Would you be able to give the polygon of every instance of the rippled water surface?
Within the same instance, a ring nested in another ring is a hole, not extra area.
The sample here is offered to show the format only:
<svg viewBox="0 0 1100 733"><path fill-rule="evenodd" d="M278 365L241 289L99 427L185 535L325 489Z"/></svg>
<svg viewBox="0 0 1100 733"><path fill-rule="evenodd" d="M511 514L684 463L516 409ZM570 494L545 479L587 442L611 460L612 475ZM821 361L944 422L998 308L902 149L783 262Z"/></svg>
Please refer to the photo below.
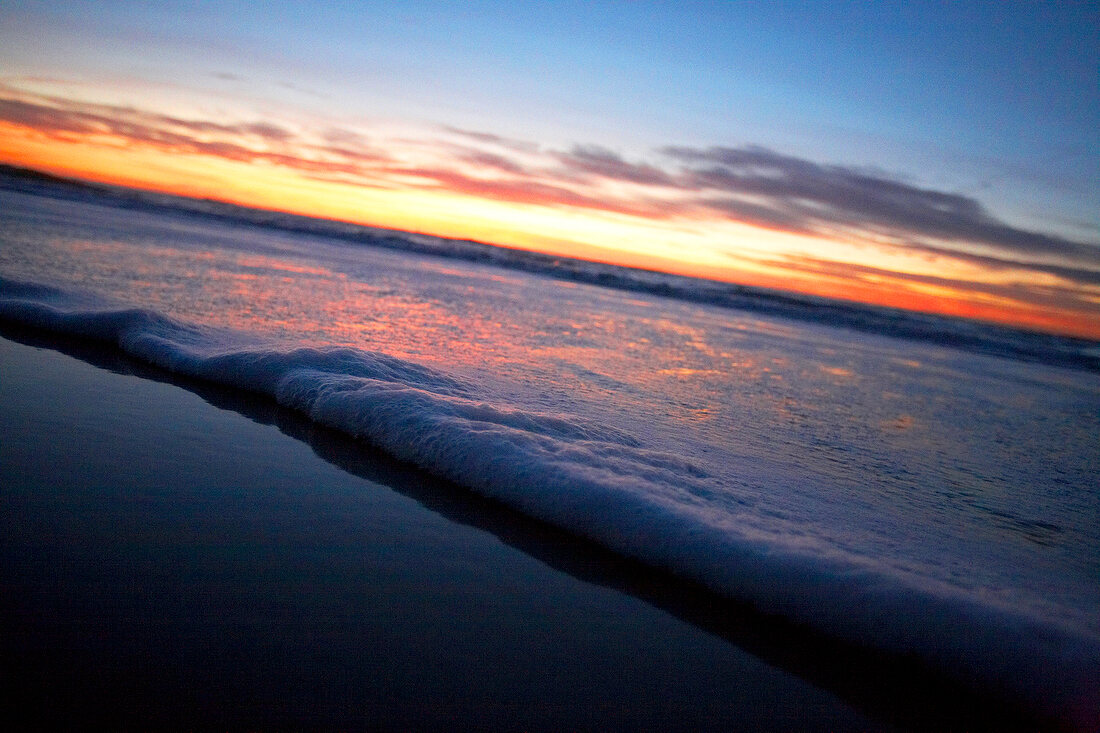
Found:
<svg viewBox="0 0 1100 733"><path fill-rule="evenodd" d="M622 433L634 450L651 455L653 501L670 502L703 523L785 552L841 561L903 579L904 583L1068 625L1089 636L1100 632L1100 378L1094 373L967 353L939 346L588 285L481 265L170 213L64 200L0 191L0 276L89 291L121 304L150 309L187 323L233 329L266 344L355 347L430 367L468 385L474 402L517 413L553 416Z"/></svg>

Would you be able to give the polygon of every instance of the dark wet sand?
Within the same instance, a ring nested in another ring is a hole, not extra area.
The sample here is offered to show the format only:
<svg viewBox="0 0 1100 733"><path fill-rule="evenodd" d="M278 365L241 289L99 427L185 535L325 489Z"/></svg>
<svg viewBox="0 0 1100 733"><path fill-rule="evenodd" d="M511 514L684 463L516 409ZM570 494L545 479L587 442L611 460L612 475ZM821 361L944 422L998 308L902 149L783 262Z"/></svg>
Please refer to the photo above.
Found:
<svg viewBox="0 0 1100 733"><path fill-rule="evenodd" d="M1001 729L1028 724L1003 703L968 693L907 665L831 643L619 557L399 464L264 400L170 376L94 345L2 326L0 342L0 573L4 714L38 728L221 729L764 730Z"/></svg>

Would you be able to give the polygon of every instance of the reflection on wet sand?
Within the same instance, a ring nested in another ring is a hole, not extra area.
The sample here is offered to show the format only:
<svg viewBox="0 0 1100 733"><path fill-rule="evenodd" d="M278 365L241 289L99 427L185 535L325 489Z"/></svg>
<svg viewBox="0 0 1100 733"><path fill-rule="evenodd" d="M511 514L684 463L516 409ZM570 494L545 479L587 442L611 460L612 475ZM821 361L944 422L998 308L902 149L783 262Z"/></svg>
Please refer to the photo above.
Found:
<svg viewBox="0 0 1100 733"><path fill-rule="evenodd" d="M237 413L257 423L276 426L282 433L306 444L321 458L346 472L389 487L447 519L490 532L506 544L572 577L629 594L723 639L771 665L787 671L833 693L885 724L910 729L1012 730L1033 728L1037 723L1003 699L969 690L937 675L914 662L822 637L791 623L755 612L751 607L723 599L694 584L614 554L594 544L534 520L395 461L346 436L316 424L269 400L176 376L120 355L116 351L83 341L59 338L5 325L0 328L0 336L21 343L59 351L103 369L178 386L193 393L215 407Z"/></svg>

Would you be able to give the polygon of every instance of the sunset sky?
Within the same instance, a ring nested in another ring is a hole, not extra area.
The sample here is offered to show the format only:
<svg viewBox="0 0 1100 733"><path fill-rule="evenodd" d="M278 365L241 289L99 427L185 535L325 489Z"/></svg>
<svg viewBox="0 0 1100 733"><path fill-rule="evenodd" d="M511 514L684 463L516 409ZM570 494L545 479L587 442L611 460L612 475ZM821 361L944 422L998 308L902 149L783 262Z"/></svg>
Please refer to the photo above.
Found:
<svg viewBox="0 0 1100 733"><path fill-rule="evenodd" d="M1096 3L547 3L420 2L240 3L16 2L0 4L0 160L56 173L265 207L734 281L989 319L1100 338L1100 6Z"/></svg>

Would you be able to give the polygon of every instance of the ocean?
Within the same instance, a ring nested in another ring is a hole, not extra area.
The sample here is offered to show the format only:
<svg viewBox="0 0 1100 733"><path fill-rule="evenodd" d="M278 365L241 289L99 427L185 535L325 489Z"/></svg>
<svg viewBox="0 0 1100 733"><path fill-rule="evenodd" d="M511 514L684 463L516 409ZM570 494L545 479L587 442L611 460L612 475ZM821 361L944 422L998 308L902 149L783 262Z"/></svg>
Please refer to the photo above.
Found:
<svg viewBox="0 0 1100 733"><path fill-rule="evenodd" d="M317 423L348 433L406 464L722 595L831 638L918 661L966 684L1005 693L1038 711L1081 722L1100 708L1100 344L972 322L861 306L445 240L126 191L4 176L0 190L0 319L23 327L88 338L175 373L275 399Z"/></svg>

